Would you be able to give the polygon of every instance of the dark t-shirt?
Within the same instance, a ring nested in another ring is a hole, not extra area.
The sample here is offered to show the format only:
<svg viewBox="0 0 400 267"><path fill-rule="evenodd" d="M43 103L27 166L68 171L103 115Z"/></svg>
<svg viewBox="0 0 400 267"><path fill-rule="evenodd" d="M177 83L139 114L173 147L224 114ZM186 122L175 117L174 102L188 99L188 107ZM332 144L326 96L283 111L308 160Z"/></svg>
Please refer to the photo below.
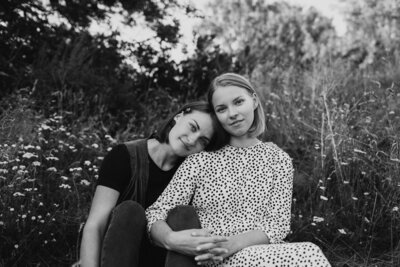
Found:
<svg viewBox="0 0 400 267"><path fill-rule="evenodd" d="M121 194L128 185L132 175L130 163L130 156L127 147L121 144L114 147L105 157L101 165L97 185L105 186L117 190ZM170 170L166 171L161 170L148 155L149 161L149 173L145 204L145 208L149 207L158 197L163 191L170 181L181 162L180 162ZM164 266L166 253L165 249L152 245L148 239L146 233L144 233L140 253L140 266Z"/></svg>
<svg viewBox="0 0 400 267"><path fill-rule="evenodd" d="M121 193L123 192L128 185L131 178L130 156L127 147L121 144L114 147L105 157L100 168L98 180L96 184L112 188ZM149 162L149 176L146 197L145 208L149 207L158 197L163 191L173 176L179 165L179 163L170 170L166 171L161 170L154 162L148 154Z"/></svg>

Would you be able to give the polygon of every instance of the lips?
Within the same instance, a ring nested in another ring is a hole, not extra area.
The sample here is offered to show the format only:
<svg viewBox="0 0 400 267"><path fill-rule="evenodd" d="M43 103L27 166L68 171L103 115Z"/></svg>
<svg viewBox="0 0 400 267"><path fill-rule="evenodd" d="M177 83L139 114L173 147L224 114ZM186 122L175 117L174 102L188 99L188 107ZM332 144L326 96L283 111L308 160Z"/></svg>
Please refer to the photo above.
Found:
<svg viewBox="0 0 400 267"><path fill-rule="evenodd" d="M235 126L241 123L243 120L237 120L235 121L234 121L228 125L232 126Z"/></svg>
<svg viewBox="0 0 400 267"><path fill-rule="evenodd" d="M189 151L190 149L188 145L181 139L179 139L182 143L184 145L185 149Z"/></svg>

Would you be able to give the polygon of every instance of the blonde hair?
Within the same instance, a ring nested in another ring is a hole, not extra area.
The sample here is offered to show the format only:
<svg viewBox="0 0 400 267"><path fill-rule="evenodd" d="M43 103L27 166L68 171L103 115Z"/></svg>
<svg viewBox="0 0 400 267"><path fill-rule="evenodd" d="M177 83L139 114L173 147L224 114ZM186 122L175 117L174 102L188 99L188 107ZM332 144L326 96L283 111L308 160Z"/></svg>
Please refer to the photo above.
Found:
<svg viewBox="0 0 400 267"><path fill-rule="evenodd" d="M212 102L212 97L214 93L218 87L233 86L239 87L245 89L248 93L256 98L258 102L257 108L254 111L254 119L252 124L248 131L251 137L255 137L259 136L264 133L266 125L265 122L265 116L264 111L261 104L260 98L251 84L247 79L242 76L238 74L232 73L226 73L221 75L220 75L213 79L209 88L207 96L209 104L213 107Z"/></svg>

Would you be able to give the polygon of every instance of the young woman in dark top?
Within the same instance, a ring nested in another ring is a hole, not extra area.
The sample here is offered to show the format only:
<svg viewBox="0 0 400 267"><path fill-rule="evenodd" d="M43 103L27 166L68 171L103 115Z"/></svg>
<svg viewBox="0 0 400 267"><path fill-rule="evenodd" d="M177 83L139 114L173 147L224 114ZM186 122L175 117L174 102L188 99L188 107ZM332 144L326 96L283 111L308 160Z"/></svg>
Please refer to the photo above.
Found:
<svg viewBox="0 0 400 267"><path fill-rule="evenodd" d="M97 185L89 215L83 231L80 253L80 263L81 267L98 266L164 266L165 256L166 251L151 244L145 232L145 219L144 210L154 202L165 188L185 156L205 150L217 150L227 143L227 135L216 120L210 107L206 102L195 102L186 105L171 116L159 129L157 134L147 139L137 140L116 146L106 155L101 166ZM202 243L213 243L217 245L223 238L205 236L196 240ZM185 246L185 240L176 239L176 247Z"/></svg>

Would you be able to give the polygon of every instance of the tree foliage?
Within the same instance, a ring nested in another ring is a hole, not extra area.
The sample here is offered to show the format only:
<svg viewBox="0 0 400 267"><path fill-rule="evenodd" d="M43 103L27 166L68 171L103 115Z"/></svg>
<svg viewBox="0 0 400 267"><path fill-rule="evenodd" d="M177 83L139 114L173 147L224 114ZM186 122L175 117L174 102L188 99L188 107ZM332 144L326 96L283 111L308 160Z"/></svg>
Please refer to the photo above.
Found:
<svg viewBox="0 0 400 267"><path fill-rule="evenodd" d="M291 66L307 67L310 62L325 55L335 33L331 22L314 10L303 11L301 8L290 5L285 2L266 3L262 1L241 0L229 1L213 1L211 7L213 11L213 18L204 24L204 28L216 35L216 40L221 43L222 47L231 53L237 55L238 60L243 64L248 74L252 71L257 64L268 64L271 66L281 65L286 67Z"/></svg>
<svg viewBox="0 0 400 267"><path fill-rule="evenodd" d="M395 0L351 0L346 11L346 15L348 26L348 33L344 38L345 48L343 52L343 56L352 60L359 64L363 68L375 63L383 58L390 58L394 56L399 56L400 42L400 2Z"/></svg>

